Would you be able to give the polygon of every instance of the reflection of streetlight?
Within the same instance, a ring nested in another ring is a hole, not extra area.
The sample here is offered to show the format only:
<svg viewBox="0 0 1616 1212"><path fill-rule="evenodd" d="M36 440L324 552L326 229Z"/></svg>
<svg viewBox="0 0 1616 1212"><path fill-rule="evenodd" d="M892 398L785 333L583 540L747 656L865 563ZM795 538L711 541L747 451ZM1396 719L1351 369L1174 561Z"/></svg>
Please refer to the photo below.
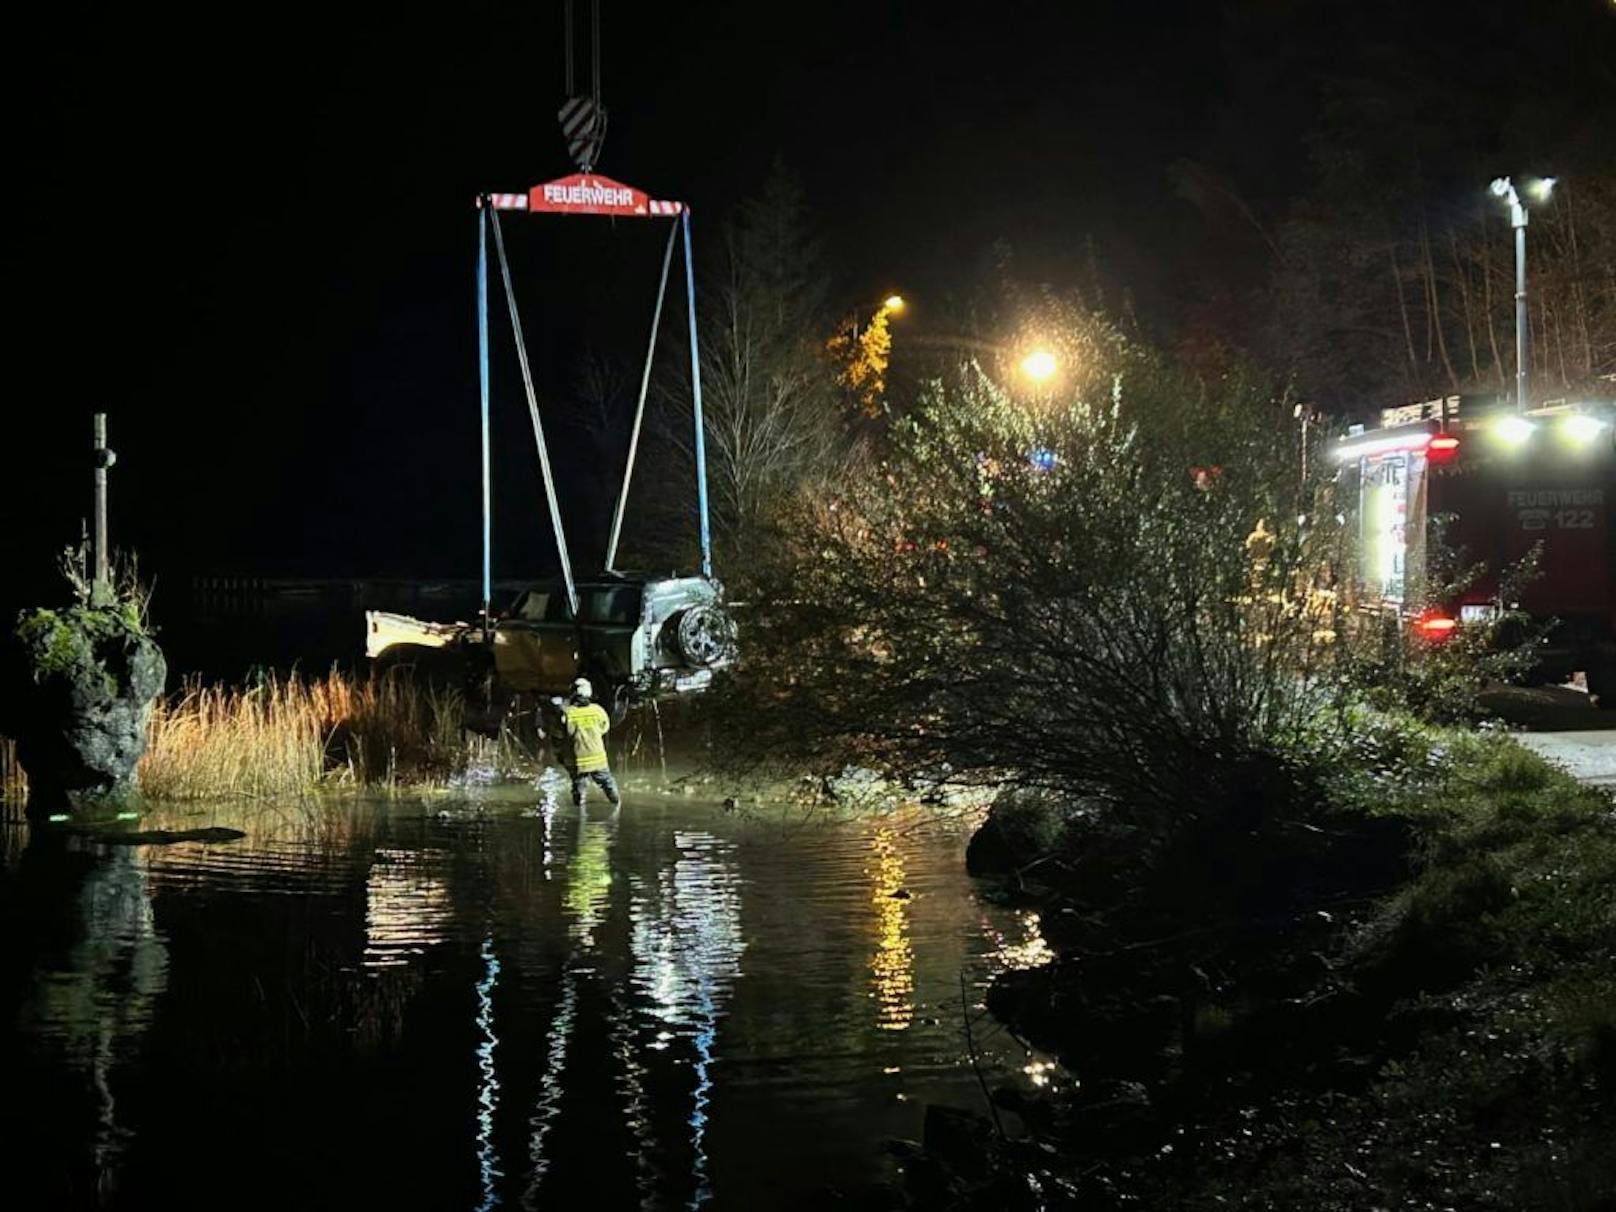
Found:
<svg viewBox="0 0 1616 1212"><path fill-rule="evenodd" d="M1040 347L1028 353L1020 362L1020 369L1034 382L1041 383L1045 382L1054 376L1058 369L1059 363L1055 355L1047 349Z"/></svg>
<svg viewBox="0 0 1616 1212"><path fill-rule="evenodd" d="M872 986L877 1002L877 1027L887 1030L902 1030L911 1026L914 1015L914 955L908 918L905 861L890 828L879 827L871 841L875 861L868 871L874 881L872 900L877 916L877 948L871 959Z"/></svg>
<svg viewBox="0 0 1616 1212"><path fill-rule="evenodd" d="M1516 341L1517 363L1517 408L1522 414L1528 410L1528 365L1529 357L1527 345L1528 320L1526 286L1525 234L1528 223L1528 213L1509 177L1499 177L1490 184L1490 193L1509 203L1515 236L1516 258ZM1527 191L1537 202L1547 202L1555 183L1554 177L1537 180L1527 186Z"/></svg>

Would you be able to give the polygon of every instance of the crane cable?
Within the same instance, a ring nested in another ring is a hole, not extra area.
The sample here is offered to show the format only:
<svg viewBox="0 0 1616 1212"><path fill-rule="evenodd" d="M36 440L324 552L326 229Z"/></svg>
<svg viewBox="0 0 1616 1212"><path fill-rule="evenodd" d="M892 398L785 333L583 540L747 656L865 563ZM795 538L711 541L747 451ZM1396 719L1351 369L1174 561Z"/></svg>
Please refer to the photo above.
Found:
<svg viewBox="0 0 1616 1212"><path fill-rule="evenodd" d="M591 81L587 98L577 93L575 65L576 38L572 0L563 0L564 30L565 99L559 115L564 136L568 142L570 153L583 171L591 171L603 144L608 116L602 103L601 36L600 0L591 0L591 41L590 64Z"/></svg>
<svg viewBox="0 0 1616 1212"><path fill-rule="evenodd" d="M597 110L601 109L602 87L601 60L601 25L599 0L591 0L591 98ZM576 96L574 57L576 37L573 16L573 0L564 0L565 88L567 97Z"/></svg>
<svg viewBox="0 0 1616 1212"><path fill-rule="evenodd" d="M564 0L565 50L565 88L566 96L571 97L575 92L574 57L574 45L575 41L572 0Z"/></svg>
<svg viewBox="0 0 1616 1212"><path fill-rule="evenodd" d="M592 18L592 94L597 112L603 115L601 77L601 63L600 0L591 0Z"/></svg>

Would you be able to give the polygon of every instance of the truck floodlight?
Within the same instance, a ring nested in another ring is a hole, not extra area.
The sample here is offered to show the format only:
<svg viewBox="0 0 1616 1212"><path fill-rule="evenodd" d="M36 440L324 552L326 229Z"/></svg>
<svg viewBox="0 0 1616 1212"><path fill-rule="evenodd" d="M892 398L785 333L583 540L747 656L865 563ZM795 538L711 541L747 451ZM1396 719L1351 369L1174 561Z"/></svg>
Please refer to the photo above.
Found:
<svg viewBox="0 0 1616 1212"><path fill-rule="evenodd" d="M1578 447L1586 447L1596 440L1608 427L1606 422L1601 418L1584 413L1573 413L1565 416L1560 420L1557 428L1560 434L1567 442Z"/></svg>
<svg viewBox="0 0 1616 1212"><path fill-rule="evenodd" d="M1512 448L1519 448L1529 441L1536 429L1536 424L1521 415L1508 415L1499 419L1493 426L1493 432L1496 438L1505 445Z"/></svg>

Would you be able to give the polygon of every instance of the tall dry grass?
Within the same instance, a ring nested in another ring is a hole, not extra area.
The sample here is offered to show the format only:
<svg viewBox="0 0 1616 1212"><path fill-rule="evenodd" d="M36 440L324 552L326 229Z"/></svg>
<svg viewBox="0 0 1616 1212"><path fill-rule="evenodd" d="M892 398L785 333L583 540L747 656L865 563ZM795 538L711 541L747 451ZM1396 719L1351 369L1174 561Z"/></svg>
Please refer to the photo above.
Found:
<svg viewBox="0 0 1616 1212"><path fill-rule="evenodd" d="M26 775L17 759L15 741L0 736L0 819L8 819L20 813L21 806L27 799L28 786Z"/></svg>
<svg viewBox="0 0 1616 1212"><path fill-rule="evenodd" d="M255 797L295 794L316 788L325 776L325 741L332 727L323 683L309 684L295 677L284 681L273 679L247 689L189 684L179 696L162 700L155 706L148 732L147 750L136 771L143 793L161 798L192 799L225 795Z"/></svg>
<svg viewBox="0 0 1616 1212"><path fill-rule="evenodd" d="M160 701L152 715L146 752L137 771L142 792L161 799L264 798L303 795L334 785L394 788L442 782L464 768L484 749L463 733L464 704L457 693L426 688L398 674L360 680L334 671L321 679L270 678L253 687L239 688L190 684L177 696Z"/></svg>

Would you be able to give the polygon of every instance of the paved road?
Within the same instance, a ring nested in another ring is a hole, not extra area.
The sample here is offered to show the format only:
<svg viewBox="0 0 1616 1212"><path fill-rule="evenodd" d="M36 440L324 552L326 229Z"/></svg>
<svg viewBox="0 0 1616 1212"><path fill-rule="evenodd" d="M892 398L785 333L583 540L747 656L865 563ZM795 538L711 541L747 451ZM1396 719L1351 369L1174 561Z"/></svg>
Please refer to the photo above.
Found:
<svg viewBox="0 0 1616 1212"><path fill-rule="evenodd" d="M1582 781L1594 785L1616 788L1616 727L1595 731L1539 732L1516 734L1515 739L1551 761L1562 766Z"/></svg>
<svg viewBox="0 0 1616 1212"><path fill-rule="evenodd" d="M1616 788L1616 711L1595 709L1587 694L1565 686L1527 689L1512 688L1487 695L1489 705L1512 722L1526 727L1528 731L1512 734L1516 740L1590 784Z"/></svg>

